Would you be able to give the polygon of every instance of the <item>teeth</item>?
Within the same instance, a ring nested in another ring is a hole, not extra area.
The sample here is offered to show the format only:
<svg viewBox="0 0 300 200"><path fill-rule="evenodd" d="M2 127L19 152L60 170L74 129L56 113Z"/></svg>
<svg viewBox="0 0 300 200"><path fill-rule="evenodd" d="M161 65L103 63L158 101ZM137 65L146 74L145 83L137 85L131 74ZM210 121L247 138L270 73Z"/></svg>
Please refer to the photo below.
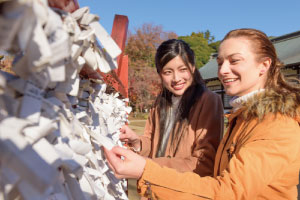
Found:
<svg viewBox="0 0 300 200"><path fill-rule="evenodd" d="M177 87L182 87L183 84L177 84L179 85L175 85L172 87L179 88Z"/></svg>
<svg viewBox="0 0 300 200"><path fill-rule="evenodd" d="M223 83L233 82L237 79L227 79L223 81L225 82Z"/></svg>

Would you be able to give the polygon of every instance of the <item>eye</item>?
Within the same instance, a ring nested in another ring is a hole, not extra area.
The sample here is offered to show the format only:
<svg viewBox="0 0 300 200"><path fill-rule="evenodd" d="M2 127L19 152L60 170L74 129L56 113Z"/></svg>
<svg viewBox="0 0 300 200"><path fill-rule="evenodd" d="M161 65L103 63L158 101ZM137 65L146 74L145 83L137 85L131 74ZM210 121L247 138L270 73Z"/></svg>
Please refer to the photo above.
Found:
<svg viewBox="0 0 300 200"><path fill-rule="evenodd" d="M218 61L217 62L219 69L223 63L224 62Z"/></svg>
<svg viewBox="0 0 300 200"><path fill-rule="evenodd" d="M233 59L229 62L232 64L236 64L241 60L239 59Z"/></svg>
<svg viewBox="0 0 300 200"><path fill-rule="evenodd" d="M164 75L170 75L172 72L168 70L164 71L161 73Z"/></svg>
<svg viewBox="0 0 300 200"><path fill-rule="evenodd" d="M219 57L217 57L216 61L219 68L223 63L224 59L223 59Z"/></svg>
<svg viewBox="0 0 300 200"><path fill-rule="evenodd" d="M184 72L188 70L188 68L186 67L184 67L179 70L182 72Z"/></svg>

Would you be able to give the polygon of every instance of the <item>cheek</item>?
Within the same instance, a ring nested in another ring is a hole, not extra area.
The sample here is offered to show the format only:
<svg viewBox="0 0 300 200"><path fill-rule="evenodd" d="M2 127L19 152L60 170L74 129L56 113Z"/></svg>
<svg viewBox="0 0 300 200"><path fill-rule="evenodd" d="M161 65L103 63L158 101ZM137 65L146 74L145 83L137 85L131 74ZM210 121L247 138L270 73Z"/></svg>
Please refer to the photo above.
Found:
<svg viewBox="0 0 300 200"><path fill-rule="evenodd" d="M218 67L217 75L220 80L220 76L221 77L219 68Z"/></svg>
<svg viewBox="0 0 300 200"><path fill-rule="evenodd" d="M161 79L163 86L167 86L167 85L171 83L169 82L171 82L169 77L165 76L161 76Z"/></svg>
<svg viewBox="0 0 300 200"><path fill-rule="evenodd" d="M190 81L192 81L193 78L191 73L189 72L185 72L187 73L184 73L182 77L187 80Z"/></svg>

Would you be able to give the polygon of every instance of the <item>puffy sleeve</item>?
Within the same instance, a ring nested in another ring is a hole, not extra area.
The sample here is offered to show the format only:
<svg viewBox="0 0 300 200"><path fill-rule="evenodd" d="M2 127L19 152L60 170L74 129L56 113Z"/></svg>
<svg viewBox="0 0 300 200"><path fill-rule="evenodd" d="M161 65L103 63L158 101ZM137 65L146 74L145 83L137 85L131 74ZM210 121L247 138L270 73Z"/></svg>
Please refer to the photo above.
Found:
<svg viewBox="0 0 300 200"><path fill-rule="evenodd" d="M203 94L201 98L197 103L193 109L190 115L190 121L189 128L190 134L194 134L195 139L192 146L190 156L184 157L175 157L169 158L165 157L155 158L153 160L162 166L173 168L180 172L192 171L202 176L210 175L211 176L213 175L215 155L223 132L223 108L222 104L221 99L218 95L212 92L207 90Z"/></svg>
<svg viewBox="0 0 300 200"><path fill-rule="evenodd" d="M270 121L252 134L259 134L262 136L255 137L250 141L242 146L238 152L234 154L227 167L218 177L203 177L191 172L180 173L173 169L162 167L150 160L147 160L143 174L138 183L138 190L144 196L152 195L153 199L187 199L191 200L196 199L256 199L257 196L263 194L267 186L272 184L277 180L282 180L287 178L286 182L291 182L295 187L298 181L300 150L300 129L298 123L294 120L286 120L282 123L277 123L275 119L274 122ZM284 172L288 175L280 179Z"/></svg>

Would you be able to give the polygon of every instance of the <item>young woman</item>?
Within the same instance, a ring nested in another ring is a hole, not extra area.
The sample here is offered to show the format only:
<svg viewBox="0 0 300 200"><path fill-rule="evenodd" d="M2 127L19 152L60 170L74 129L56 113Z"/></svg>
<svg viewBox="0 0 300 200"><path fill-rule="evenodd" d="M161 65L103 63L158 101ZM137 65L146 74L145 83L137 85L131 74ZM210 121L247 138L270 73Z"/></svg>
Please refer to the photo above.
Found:
<svg viewBox="0 0 300 200"><path fill-rule="evenodd" d="M120 140L128 142L132 149L141 155L150 158L154 161L162 166L173 168L180 172L191 171L198 173L203 176L209 175L212 176L214 160L217 148L219 144L223 129L223 109L220 97L206 89L201 76L195 65L194 51L183 40L172 39L164 42L158 47L155 60L157 70L162 82L162 90L149 114L149 117L146 123L144 135L140 137L127 126L124 126L121 130Z"/></svg>
<svg viewBox="0 0 300 200"><path fill-rule="evenodd" d="M217 60L219 67L218 75L227 93L236 97L232 101L233 110L229 117L229 126L216 154L213 177L201 177L191 172L180 173L168 168L162 168L149 159L145 159L127 150L116 148L106 152L107 159L118 177L130 177L139 178L138 189L143 196L152 195L154 199L261 199L297 199L297 188L300 163L300 88L289 84L285 81L280 71L282 65L278 59L273 45L265 34L257 30L251 29L240 29L229 32L221 43ZM120 160L119 156L123 156L124 160Z"/></svg>

